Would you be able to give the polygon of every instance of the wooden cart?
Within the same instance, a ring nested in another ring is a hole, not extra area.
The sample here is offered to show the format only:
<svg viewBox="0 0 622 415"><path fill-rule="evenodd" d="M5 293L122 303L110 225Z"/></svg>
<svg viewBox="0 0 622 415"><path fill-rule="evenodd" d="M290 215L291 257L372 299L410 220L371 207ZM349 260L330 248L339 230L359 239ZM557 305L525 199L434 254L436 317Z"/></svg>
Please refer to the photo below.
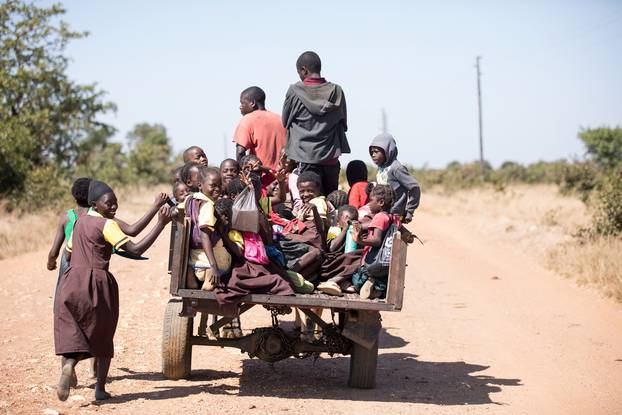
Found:
<svg viewBox="0 0 622 415"><path fill-rule="evenodd" d="M170 299L165 309L162 343L162 371L165 377L172 379L186 378L191 374L192 346L236 347L249 355L271 363L290 357L307 357L321 353L351 355L348 386L358 388L374 388L378 353L378 338L381 327L380 311L398 311L402 308L407 248L399 233L394 238L386 299L363 300L356 294L345 294L341 297L318 294L283 296L253 294L243 297L237 304L218 305L213 292L185 289L184 284L189 250L190 228L189 219L173 223L169 266L171 278L170 292L175 298ZM212 333L218 333L219 328L256 305L263 306L272 313L272 327L256 328L249 334L237 339L216 339L208 337L205 333L195 333L193 320L199 312L203 316L211 314L219 317L209 328ZM291 312L292 307L297 308L321 328L321 337L311 342L301 340L298 332L285 330L279 327L278 315ZM312 312L310 308L322 308L331 310L332 322L326 322Z"/></svg>

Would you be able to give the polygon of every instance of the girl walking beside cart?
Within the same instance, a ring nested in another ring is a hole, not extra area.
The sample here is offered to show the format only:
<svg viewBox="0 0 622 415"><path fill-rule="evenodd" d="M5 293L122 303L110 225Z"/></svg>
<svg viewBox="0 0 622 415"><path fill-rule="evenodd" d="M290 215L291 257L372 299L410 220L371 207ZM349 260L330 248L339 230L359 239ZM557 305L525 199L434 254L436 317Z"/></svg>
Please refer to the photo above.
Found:
<svg viewBox="0 0 622 415"><path fill-rule="evenodd" d="M54 305L54 337L56 354L62 356L63 362L57 389L58 398L63 401L68 398L71 385L75 385L76 379L74 368L79 361L92 357L97 357L97 366L95 396L97 400L109 399L110 395L104 390L111 359L114 353L113 341L119 314L119 301L117 281L109 271L109 263L113 249L122 250L134 255L141 255L152 245L170 219L169 206L160 207L157 225L139 242L132 242L113 219L118 206L116 197L112 189L103 182L94 180L89 184L88 201L92 209L76 222L68 246L70 256L70 265L59 281L59 288Z"/></svg>

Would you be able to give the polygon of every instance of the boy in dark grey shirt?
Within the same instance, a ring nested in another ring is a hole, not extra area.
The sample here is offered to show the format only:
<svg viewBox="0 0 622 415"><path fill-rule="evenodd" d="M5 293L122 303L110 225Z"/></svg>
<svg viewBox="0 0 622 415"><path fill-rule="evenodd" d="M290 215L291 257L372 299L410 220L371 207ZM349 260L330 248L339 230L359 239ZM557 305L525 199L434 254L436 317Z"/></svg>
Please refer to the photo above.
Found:
<svg viewBox="0 0 622 415"><path fill-rule="evenodd" d="M347 114L345 96L340 86L327 81L321 77L321 60L315 52L305 52L298 59L296 65L298 74L301 81L289 86L282 111L283 124L287 131L287 142L284 150L289 158L300 163L300 173L309 170L319 174L322 179L322 193L326 195L337 189L338 185L340 166L338 158L343 153L350 153L350 148L346 137L347 125Z"/></svg>

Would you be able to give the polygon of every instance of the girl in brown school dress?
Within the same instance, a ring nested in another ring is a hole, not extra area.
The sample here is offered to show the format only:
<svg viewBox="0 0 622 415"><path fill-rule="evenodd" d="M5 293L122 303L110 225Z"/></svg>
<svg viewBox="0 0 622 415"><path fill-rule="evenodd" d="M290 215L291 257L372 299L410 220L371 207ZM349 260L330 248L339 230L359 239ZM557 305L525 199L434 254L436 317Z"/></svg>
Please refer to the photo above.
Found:
<svg viewBox="0 0 622 415"><path fill-rule="evenodd" d="M76 222L68 247L71 255L71 264L61 278L58 293L54 305L54 334L56 354L64 358L57 390L58 397L62 402L68 398L70 388L76 384L75 365L81 360L92 357L97 357L97 366L95 396L97 400L109 399L110 395L104 390L111 359L114 353L113 339L117 324L119 311L118 287L115 278L109 271L109 262L113 249L122 249L131 254L140 255L150 247L170 220L170 209L167 205L160 208L157 224L143 240L134 243L121 230L118 224L113 220L118 206L116 197L112 189L103 182L93 180L89 187L88 201L92 209Z"/></svg>

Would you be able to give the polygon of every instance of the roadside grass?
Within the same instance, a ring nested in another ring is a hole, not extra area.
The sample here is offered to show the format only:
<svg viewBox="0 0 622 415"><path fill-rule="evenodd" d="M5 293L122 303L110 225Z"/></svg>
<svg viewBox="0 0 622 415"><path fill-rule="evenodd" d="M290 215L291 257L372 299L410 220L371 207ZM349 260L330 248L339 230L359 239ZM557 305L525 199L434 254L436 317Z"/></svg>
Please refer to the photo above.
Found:
<svg viewBox="0 0 622 415"><path fill-rule="evenodd" d="M590 226L592 211L576 196L560 194L556 185L514 185L499 191L491 186L467 190L449 191L441 187L435 187L424 192L422 198L422 210L435 214L458 217L462 223L476 232L486 234L488 238L501 243L509 243L534 256L547 268L562 276L576 280L579 285L591 285L606 295L622 303L622 238L589 238L576 236L580 229Z"/></svg>
<svg viewBox="0 0 622 415"><path fill-rule="evenodd" d="M42 210L35 212L15 212L7 213L0 204L0 260L46 247L50 247L54 238L60 216L65 211L55 212ZM134 221L141 217L153 201L158 192L171 192L165 184L151 187L127 187L115 190L119 201L118 217L122 218L127 221ZM40 259L44 265L47 258ZM74 206L70 205L64 209L69 209Z"/></svg>
<svg viewBox="0 0 622 415"><path fill-rule="evenodd" d="M605 295L614 298L617 302L622 302L622 239L600 237L584 241L576 240L561 244L548 251L547 266L559 274L569 278L576 279L580 285L593 285L599 288Z"/></svg>

